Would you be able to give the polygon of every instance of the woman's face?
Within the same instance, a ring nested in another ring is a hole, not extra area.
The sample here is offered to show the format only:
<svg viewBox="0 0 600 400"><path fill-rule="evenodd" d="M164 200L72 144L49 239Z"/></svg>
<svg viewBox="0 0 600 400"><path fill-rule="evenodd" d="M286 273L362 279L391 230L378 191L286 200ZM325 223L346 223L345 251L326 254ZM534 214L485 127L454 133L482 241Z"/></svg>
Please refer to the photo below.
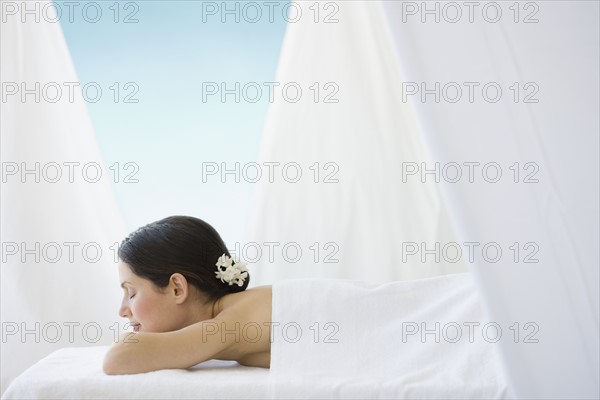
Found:
<svg viewBox="0 0 600 400"><path fill-rule="evenodd" d="M122 288L124 293L119 311L121 317L129 319L131 325L136 332L166 332L180 329L185 326L186 318L184 311L184 307L180 307L176 296L174 296L170 289L170 285L162 291L164 293L159 292L152 282L134 274L128 264L121 262L119 264L119 275Z"/></svg>

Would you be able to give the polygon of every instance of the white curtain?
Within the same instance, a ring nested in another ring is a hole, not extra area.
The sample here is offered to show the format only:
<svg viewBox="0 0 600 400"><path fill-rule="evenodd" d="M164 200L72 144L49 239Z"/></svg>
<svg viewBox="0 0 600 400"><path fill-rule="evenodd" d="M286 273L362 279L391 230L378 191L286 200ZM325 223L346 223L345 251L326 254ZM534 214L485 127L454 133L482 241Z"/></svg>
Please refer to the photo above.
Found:
<svg viewBox="0 0 600 400"><path fill-rule="evenodd" d="M404 4L393 2L383 2L402 62L404 78L410 82L450 82L494 83L503 89L503 99L494 104L485 100L481 91L475 91L475 102L414 102L424 129L424 135L435 161L442 163L472 161L499 163L506 177L492 185L481 178L470 184L453 184L442 180L440 186L461 241L498 242L506 250L516 242L521 253L511 249L501 261L493 263L477 258L471 269L480 283L481 293L496 321L505 327L517 322L535 322L539 328L539 344L500 342L515 392L520 397L565 398L597 398L599 377L599 336L598 181L599 39L598 2L561 2L518 3L520 14L503 2L501 19L489 10L488 21L475 12L475 24L421 23L420 14L411 18ZM524 263L525 256L530 254L540 262ZM509 168L519 161L519 177Z"/></svg>
<svg viewBox="0 0 600 400"><path fill-rule="evenodd" d="M455 234L435 183L403 182L402 162L423 162L427 157L413 111L398 95L402 81L392 39L386 29L384 16L376 5L365 2L336 2L337 8L320 6L318 16L308 2L297 2L295 8L302 9L299 21L288 23L275 80L280 86L300 87L302 94L297 102L294 89L289 89L289 98L275 97L266 119L258 163L264 167L276 163L271 183L265 175L257 184L248 238L251 245L262 249L262 258L249 251L248 261L255 262L253 282L266 285L276 279L312 277L358 279L374 282L435 276L441 274L467 271L463 261L441 264L431 257L422 262L417 254L403 260L403 250L414 249L414 243L455 242ZM324 23L325 18L340 22ZM301 177L295 182L299 170Z"/></svg>
<svg viewBox="0 0 600 400"><path fill-rule="evenodd" d="M505 330L501 346L503 361L515 396L539 398L597 398L599 393L598 261L598 106L598 2L499 2L475 9L471 23L468 8L455 2L339 2L338 23L318 25L309 19L288 26L276 81L297 81L307 85L331 81L339 84L338 104L315 103L313 98L298 103L274 102L265 124L261 161L336 162L339 166L339 183L275 183L258 186L252 236L257 241L337 241L340 263L258 263L258 276L263 281L302 276L392 280L463 271L464 265L450 263L447 258L423 264L418 258L406 259L405 242L447 243L456 241L464 251L462 259L477 279L479 290L489 315ZM430 170L439 162L441 182L435 183L431 174L402 181L402 162L413 162ZM434 89L439 81L439 103L433 96L408 95L410 89ZM469 242L479 243L472 262L468 259ZM455 171L453 162L462 167L462 180L453 183ZM455 9L462 6L462 21L453 23ZM524 343L524 336L535 332L532 336L538 343ZM442 13L438 22L424 8ZM470 183L468 165L478 166ZM308 3L296 3L311 17ZM456 101L456 87L462 88L462 100ZM499 248L503 252L499 262L493 250ZM519 331L517 342L505 339ZM469 100L469 85L474 88L473 101ZM499 169L503 178L492 184ZM503 97L496 101L499 86Z"/></svg>
<svg viewBox="0 0 600 400"><path fill-rule="evenodd" d="M121 294L114 255L114 244L122 238L124 230L110 186L111 172L103 163L80 89L76 87L70 100L68 85L78 82L59 23L35 22L32 16L23 24L17 14L1 24L1 67L2 87L1 152L2 166L1 217L2 242L1 293L2 347L1 351L2 393L19 373L50 352L62 347L110 344L115 338L118 305ZM62 88L62 96L57 100L57 87ZM31 91L22 98L23 89ZM40 84L36 100L36 84Z"/></svg>

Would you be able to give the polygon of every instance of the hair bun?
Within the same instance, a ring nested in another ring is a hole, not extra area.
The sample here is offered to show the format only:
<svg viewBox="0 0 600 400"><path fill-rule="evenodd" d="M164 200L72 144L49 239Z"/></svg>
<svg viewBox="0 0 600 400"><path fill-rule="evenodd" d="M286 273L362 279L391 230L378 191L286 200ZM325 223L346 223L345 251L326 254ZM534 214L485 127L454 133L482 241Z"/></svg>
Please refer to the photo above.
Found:
<svg viewBox="0 0 600 400"><path fill-rule="evenodd" d="M229 293L236 293L244 291L247 288L249 279L248 278L242 286L234 285L232 285L228 287L229 291Z"/></svg>
<svg viewBox="0 0 600 400"><path fill-rule="evenodd" d="M240 286L237 284L227 285L228 288L230 293L236 293L241 292L247 289L250 280L250 276L249 271L245 268L244 274L246 274L246 277L244 278L242 286ZM234 261L233 265L235 266L236 264ZM247 263L243 263L245 267L245 265Z"/></svg>

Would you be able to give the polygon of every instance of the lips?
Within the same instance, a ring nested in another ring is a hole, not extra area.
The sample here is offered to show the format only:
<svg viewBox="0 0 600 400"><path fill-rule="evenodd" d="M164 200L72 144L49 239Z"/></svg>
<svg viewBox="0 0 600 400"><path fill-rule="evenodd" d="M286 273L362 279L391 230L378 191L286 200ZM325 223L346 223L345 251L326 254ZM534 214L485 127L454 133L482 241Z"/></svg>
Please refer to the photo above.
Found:
<svg viewBox="0 0 600 400"><path fill-rule="evenodd" d="M134 324L130 325L132 326L134 332L138 332L141 326L140 324Z"/></svg>

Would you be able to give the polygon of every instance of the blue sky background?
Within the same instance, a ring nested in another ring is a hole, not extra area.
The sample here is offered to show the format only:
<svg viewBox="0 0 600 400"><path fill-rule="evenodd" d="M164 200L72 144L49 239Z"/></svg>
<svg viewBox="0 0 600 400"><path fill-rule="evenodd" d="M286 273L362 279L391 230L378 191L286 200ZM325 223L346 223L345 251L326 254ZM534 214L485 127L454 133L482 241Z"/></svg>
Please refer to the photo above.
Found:
<svg viewBox="0 0 600 400"><path fill-rule="evenodd" d="M243 102L235 103L232 96L223 104L216 95L208 102L202 102L202 82L226 82L233 87L234 82L274 82L277 64L287 22L277 11L273 21L269 21L266 8L258 23L248 22L240 10L240 23L236 23L234 15L226 15L226 22L222 23L220 14L208 16L203 23L203 7L215 5L221 9L222 2L178 1L138 1L132 2L96 1L101 7L102 15L96 23L85 21L82 11L85 1L73 12L73 23L63 14L61 25L81 83L97 82L103 90L102 96L97 103L88 103L88 107L105 162L109 166L119 162L121 175L118 182L111 183L128 231L150 222L174 214L195 215L212 224L229 244L241 240L246 229L253 184L246 183L235 184L230 176L226 185L214 176L206 183L202 183L201 162L211 161L232 166L235 161L242 163L255 161L259 151L261 132L269 103L266 90L258 103ZM123 167L126 162L135 162L140 169L134 176L140 183L123 183L123 176L135 171ZM134 91L124 87L127 82L134 82L140 90L133 96L139 103L124 103L124 97ZM110 88L116 81L120 89L117 103ZM89 8L86 15L95 19L95 8ZM126 16L139 21L135 23L123 23ZM247 9L247 18L254 18L253 10ZM118 22L114 21L116 5L119 9ZM69 9L59 1L55 1L65 11ZM235 8L235 2L228 2L228 7ZM280 2L279 10L289 2ZM241 11L245 2L238 2Z"/></svg>

